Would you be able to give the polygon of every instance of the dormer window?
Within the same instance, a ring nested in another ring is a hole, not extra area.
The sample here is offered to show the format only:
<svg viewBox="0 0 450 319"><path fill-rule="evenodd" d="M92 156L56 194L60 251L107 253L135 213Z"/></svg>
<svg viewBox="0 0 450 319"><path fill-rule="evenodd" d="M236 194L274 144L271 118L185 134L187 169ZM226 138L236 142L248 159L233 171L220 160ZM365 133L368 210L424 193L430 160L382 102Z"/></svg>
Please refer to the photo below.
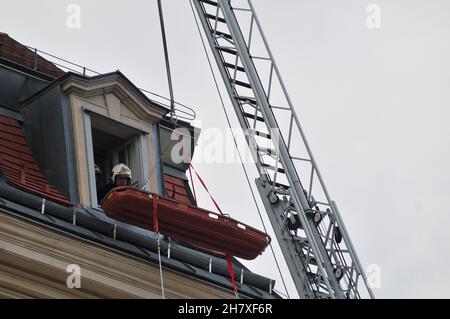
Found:
<svg viewBox="0 0 450 319"><path fill-rule="evenodd" d="M146 137L147 133L143 131L110 119L96 113L85 111L85 120L89 174L89 183L92 207L97 207L97 203L100 203L101 199L98 193L99 189L112 182L111 177L111 171L114 166L120 163L127 165L132 170L132 179L131 184L139 188L143 188L149 191L149 176L143 172L148 172L149 167L148 148L147 150ZM96 177L95 170L95 164L100 170L100 175Z"/></svg>
<svg viewBox="0 0 450 319"><path fill-rule="evenodd" d="M169 110L149 99L124 76L119 71L94 77L85 77L74 74L70 74L62 80L61 87L65 97L64 103L68 106L71 118L74 145L73 149L78 198L78 202L82 205L99 209L97 191L101 186L110 183L111 171L116 164L122 163L128 166L132 172L132 182L136 187L157 193L163 194L163 181L162 168L159 164L159 154L160 150L158 124ZM101 173L96 180L95 165L99 166Z"/></svg>

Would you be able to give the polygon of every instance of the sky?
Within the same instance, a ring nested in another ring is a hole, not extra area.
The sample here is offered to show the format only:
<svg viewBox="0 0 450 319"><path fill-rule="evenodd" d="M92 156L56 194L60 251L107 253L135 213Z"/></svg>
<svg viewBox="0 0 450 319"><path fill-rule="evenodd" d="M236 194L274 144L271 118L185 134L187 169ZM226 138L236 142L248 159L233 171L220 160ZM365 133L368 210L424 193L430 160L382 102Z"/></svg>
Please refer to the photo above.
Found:
<svg viewBox="0 0 450 319"><path fill-rule="evenodd" d="M302 125L331 196L337 203L363 267L378 265L381 276L380 287L373 290L377 298L448 298L450 251L447 247L450 237L450 212L447 201L450 194L450 107L450 2L443 0L339 0L253 0L254 5ZM0 0L0 30L21 42L101 72L120 70L138 86L167 96L168 92L156 1L108 1L66 0L12 1ZM175 99L194 108L203 130L210 128L226 129L227 125L194 22L188 1L163 0ZM240 164L236 163L207 163L200 161L195 167L222 208L234 218L261 229L262 225L257 213ZM241 261L253 271L277 280L275 289L285 292L271 253L269 248L254 261ZM68 7L71 3L80 7L80 28L68 28ZM286 280L290 296L295 298L296 292L278 247L275 243L274 248ZM199 190L199 204L214 211L214 207L205 193ZM379 24L373 25L370 20L372 3L379 9ZM223 95L234 127L239 127L221 83ZM257 172L251 164L245 164L252 179L256 178Z"/></svg>

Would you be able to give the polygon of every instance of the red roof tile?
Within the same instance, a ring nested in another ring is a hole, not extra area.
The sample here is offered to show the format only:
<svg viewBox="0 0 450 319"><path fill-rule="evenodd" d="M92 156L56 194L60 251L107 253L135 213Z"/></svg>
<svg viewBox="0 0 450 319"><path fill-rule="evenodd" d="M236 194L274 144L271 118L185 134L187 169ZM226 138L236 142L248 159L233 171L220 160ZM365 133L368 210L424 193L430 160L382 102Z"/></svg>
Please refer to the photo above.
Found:
<svg viewBox="0 0 450 319"><path fill-rule="evenodd" d="M19 124L16 120L0 116L0 169L7 178L8 183L23 190L55 202L68 206L74 205L69 200L56 189L47 182L33 158L25 137Z"/></svg>
<svg viewBox="0 0 450 319"><path fill-rule="evenodd" d="M188 194L187 187L187 182L184 180L170 175L164 174L165 192L165 196L172 198L178 202L191 205L195 205Z"/></svg>
<svg viewBox="0 0 450 319"><path fill-rule="evenodd" d="M66 73L57 67L52 63L38 55L37 56L34 52L10 37L6 34L0 32L0 58L3 58L21 65L30 69L35 69L35 63L36 65L36 70L47 75L54 77L59 77Z"/></svg>

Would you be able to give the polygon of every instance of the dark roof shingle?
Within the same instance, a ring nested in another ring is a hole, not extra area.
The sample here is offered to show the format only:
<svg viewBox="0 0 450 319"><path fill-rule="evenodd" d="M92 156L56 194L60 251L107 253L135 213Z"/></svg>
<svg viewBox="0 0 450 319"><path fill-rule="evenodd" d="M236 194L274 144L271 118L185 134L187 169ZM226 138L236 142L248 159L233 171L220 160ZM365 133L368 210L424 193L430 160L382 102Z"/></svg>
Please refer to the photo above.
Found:
<svg viewBox="0 0 450 319"><path fill-rule="evenodd" d="M186 181L180 178L166 174L164 174L165 196L173 199L181 203L191 205L196 205L189 195L187 190L188 186L186 185Z"/></svg>
<svg viewBox="0 0 450 319"><path fill-rule="evenodd" d="M6 34L0 32L0 58L8 60L23 66L56 78L61 76L66 73L57 67L52 63L37 54L24 45L23 45L10 37Z"/></svg>

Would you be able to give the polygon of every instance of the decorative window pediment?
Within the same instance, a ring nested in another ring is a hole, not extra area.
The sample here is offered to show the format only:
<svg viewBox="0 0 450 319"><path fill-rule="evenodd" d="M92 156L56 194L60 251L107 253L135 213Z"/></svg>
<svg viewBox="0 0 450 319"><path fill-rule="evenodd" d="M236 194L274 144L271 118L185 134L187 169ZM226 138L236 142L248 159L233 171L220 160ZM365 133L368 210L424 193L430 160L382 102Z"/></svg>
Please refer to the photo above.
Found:
<svg viewBox="0 0 450 319"><path fill-rule="evenodd" d="M62 84L62 89L68 96L72 96L85 101L92 105L83 105L86 107L92 106L93 111L97 111L103 115L120 122L125 122L128 120L146 123L153 123L160 120L169 110L148 98L127 79L124 75L119 72L115 72L95 77L87 78L73 74L66 79Z"/></svg>

